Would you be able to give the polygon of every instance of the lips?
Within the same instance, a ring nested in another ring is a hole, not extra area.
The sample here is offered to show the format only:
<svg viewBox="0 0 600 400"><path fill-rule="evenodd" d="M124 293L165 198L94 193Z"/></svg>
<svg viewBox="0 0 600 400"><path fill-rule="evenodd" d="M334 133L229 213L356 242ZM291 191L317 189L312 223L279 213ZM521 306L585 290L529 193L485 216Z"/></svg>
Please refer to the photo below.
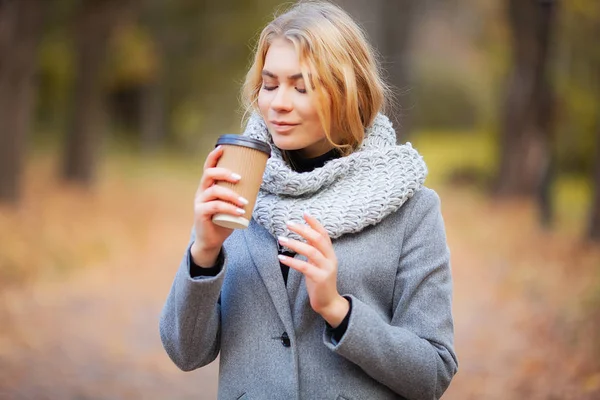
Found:
<svg viewBox="0 0 600 400"><path fill-rule="evenodd" d="M273 127L273 130L281 134L289 132L293 130L299 124L295 124L287 122L279 121L270 121Z"/></svg>
<svg viewBox="0 0 600 400"><path fill-rule="evenodd" d="M272 124L279 127L294 126L299 125L294 123L289 122L279 121L270 121Z"/></svg>

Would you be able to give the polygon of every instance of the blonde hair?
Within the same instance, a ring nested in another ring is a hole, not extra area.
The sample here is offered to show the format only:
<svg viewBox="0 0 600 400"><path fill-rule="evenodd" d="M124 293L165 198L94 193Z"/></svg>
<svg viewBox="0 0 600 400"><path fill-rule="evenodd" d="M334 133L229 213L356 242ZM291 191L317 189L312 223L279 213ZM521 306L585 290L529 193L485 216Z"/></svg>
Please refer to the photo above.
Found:
<svg viewBox="0 0 600 400"><path fill-rule="evenodd" d="M258 110L257 99L263 84L262 72L269 47L275 39L283 38L292 42L298 55L302 73L309 95L315 99L320 120L328 141L344 155L348 155L358 148L363 141L365 129L371 125L379 111L383 110L389 91L388 87L382 80L378 63L363 31L346 12L337 6L324 1L302 1L292 6L287 12L278 16L263 29L256 47L253 63L248 72L242 90L242 98L246 113ZM332 137L332 132L338 135L342 143L335 143Z"/></svg>

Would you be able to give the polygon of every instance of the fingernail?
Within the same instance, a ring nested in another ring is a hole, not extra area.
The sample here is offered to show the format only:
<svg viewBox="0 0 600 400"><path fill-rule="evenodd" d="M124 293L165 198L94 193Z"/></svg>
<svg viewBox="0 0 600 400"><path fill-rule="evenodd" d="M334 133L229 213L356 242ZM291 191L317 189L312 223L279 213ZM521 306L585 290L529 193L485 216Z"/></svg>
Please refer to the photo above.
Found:
<svg viewBox="0 0 600 400"><path fill-rule="evenodd" d="M280 242L285 243L289 242L289 239L285 237L281 236L279 236L278 239Z"/></svg>
<svg viewBox="0 0 600 400"><path fill-rule="evenodd" d="M232 173L231 176L232 178L236 180L240 180L241 178L241 176L240 175L236 173Z"/></svg>
<svg viewBox="0 0 600 400"><path fill-rule="evenodd" d="M278 258L281 260L283 260L287 259L287 256L282 255L278 255Z"/></svg>
<svg viewBox="0 0 600 400"><path fill-rule="evenodd" d="M250 202L248 200L243 197L239 197L239 201L243 204L246 205Z"/></svg>
<svg viewBox="0 0 600 400"><path fill-rule="evenodd" d="M287 225L291 227L291 226L295 226L297 224L291 221L287 221L286 224Z"/></svg>
<svg viewBox="0 0 600 400"><path fill-rule="evenodd" d="M223 147L221 145L218 145L215 150L219 150Z"/></svg>
<svg viewBox="0 0 600 400"><path fill-rule="evenodd" d="M245 210L240 208L238 208L237 207L236 212L241 215L244 214L245 214Z"/></svg>

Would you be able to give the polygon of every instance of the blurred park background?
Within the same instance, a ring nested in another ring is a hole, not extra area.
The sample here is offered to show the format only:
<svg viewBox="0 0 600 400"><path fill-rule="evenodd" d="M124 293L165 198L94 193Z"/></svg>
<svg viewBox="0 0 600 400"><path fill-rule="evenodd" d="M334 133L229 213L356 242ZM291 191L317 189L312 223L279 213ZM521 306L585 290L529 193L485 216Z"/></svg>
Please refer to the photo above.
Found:
<svg viewBox="0 0 600 400"><path fill-rule="evenodd" d="M220 134L242 132L239 92L257 35L276 10L291 3L271 0L0 0L0 399L216 399L217 364L188 374L177 370L162 350L158 334L158 316L188 239L193 217L192 201L206 155ZM338 0L366 29L381 58L388 82L395 87L395 106L390 114L401 142L410 141L424 157L431 171L426 184L439 192L450 244L455 287L454 310L459 371L444 399L600 399L600 29L600 0Z"/></svg>

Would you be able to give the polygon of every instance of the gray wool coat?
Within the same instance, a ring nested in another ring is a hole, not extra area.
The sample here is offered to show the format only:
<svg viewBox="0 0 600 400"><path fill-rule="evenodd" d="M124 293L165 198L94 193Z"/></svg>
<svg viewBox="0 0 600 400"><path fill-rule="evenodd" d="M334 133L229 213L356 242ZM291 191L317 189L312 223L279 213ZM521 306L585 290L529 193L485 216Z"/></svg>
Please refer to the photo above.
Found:
<svg viewBox="0 0 600 400"><path fill-rule="evenodd" d="M457 370L457 359L453 348L452 287L449 255L438 195L432 189L422 188L396 212L358 233L345 235L332 241L338 260L338 293L351 298L352 308L347 329L339 343L333 340L331 330L320 316L311 309L303 276L290 268L287 287L284 283L279 265L276 239L253 220L248 229L235 231L223 245L224 266L216 277L191 278L188 251L180 264L160 319L160 334L165 350L176 365L183 370L190 371L208 364L220 354L219 399L265 400L270 399L345 399L349 400L398 399L428 400L440 398ZM285 331L290 339L287 347L280 338Z"/></svg>

